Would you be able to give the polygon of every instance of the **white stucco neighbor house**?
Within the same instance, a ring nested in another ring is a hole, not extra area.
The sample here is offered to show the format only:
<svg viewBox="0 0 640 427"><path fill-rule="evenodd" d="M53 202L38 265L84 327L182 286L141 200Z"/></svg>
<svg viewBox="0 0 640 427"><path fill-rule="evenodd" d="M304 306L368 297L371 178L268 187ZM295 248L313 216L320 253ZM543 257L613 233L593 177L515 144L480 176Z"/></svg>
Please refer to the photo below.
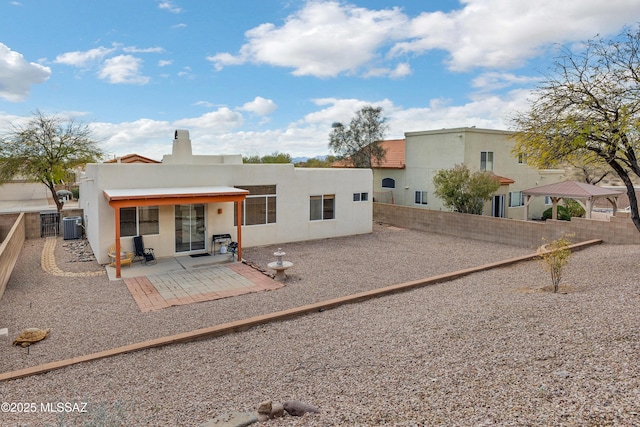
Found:
<svg viewBox="0 0 640 427"><path fill-rule="evenodd" d="M140 163L110 163L88 164L79 184L80 193L79 207L83 210L86 235L99 263L109 263L108 248L115 243L117 252L133 250L133 236L142 235L145 247L153 247L157 258L212 252L212 235L229 234L239 245L238 256L245 247L368 233L372 232L372 172L367 169L343 169L297 168L290 164L243 164L241 155L193 155L188 130L176 130L171 155L165 155L160 164ZM116 262L116 273L120 277L120 263Z"/></svg>
<svg viewBox="0 0 640 427"><path fill-rule="evenodd" d="M526 211L523 190L554 183L564 180L564 170L560 169L539 170L527 165L526 158L514 156L511 152L513 145L510 131L466 127L405 133L405 139L383 141L382 145L386 150L386 159L374 167L374 194L377 201L436 210L446 210L441 200L434 195L435 187L432 180L440 169L448 169L460 164L466 165L472 172L480 170L492 172L500 178L501 187L486 205L483 214L514 219L525 219L540 218L543 211L551 206L551 201L544 197L533 201Z"/></svg>

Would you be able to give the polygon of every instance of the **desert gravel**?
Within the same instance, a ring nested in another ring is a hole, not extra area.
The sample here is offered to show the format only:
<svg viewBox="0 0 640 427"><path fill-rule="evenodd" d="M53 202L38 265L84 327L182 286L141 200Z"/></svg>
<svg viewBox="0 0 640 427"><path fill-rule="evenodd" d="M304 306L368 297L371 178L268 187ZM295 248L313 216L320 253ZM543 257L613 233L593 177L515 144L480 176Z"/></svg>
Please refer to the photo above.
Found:
<svg viewBox="0 0 640 427"><path fill-rule="evenodd" d="M548 292L549 277L538 262L532 261L480 273L444 283L313 314L214 339L153 349L78 365L42 375L0 383L0 402L36 402L38 413L0 413L0 426L85 425L196 426L225 412L254 411L260 401L297 399L320 408L322 413L269 421L266 425L281 426L387 425L506 426L640 425L640 313L639 246L600 245L574 253L565 271L560 294ZM531 253L535 250L376 225L373 234L280 245L293 265L286 288L140 314L123 281L109 281L107 277L62 277L47 275L39 265L44 239L27 240L0 304L0 326L9 328L10 338L1 344L0 370L4 372L346 295ZM73 262L79 257L59 238L55 249L58 266L65 271L95 271L101 268L94 262ZM52 328L50 337L27 350L11 346L11 340L25 327ZM87 413L43 413L40 408L44 402L87 402ZM244 249L244 258L265 268L277 246Z"/></svg>

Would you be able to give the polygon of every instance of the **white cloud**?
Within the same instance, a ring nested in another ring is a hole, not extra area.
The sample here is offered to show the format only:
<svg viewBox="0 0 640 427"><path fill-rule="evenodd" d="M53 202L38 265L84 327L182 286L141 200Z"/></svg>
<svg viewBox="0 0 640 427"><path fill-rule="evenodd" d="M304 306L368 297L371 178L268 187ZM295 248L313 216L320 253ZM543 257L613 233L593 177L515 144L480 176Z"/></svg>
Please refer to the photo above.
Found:
<svg viewBox="0 0 640 427"><path fill-rule="evenodd" d="M293 68L293 75L310 75L318 77L334 77L342 73L355 74L365 65L378 57L378 50L391 40L400 36L408 18L397 8L377 11L331 1L308 1L302 9L287 18L284 26L278 27L270 23L266 23L245 32L248 41L240 50L239 54L220 53L209 58L218 70L227 65L234 65L250 62Z"/></svg>
<svg viewBox="0 0 640 427"><path fill-rule="evenodd" d="M163 53L164 49L161 47L139 48L135 46L131 46L129 47L125 47L124 46L123 51L127 53Z"/></svg>
<svg viewBox="0 0 640 427"><path fill-rule="evenodd" d="M257 114L261 116L265 116L270 114L274 112L277 108L277 106L272 100L257 96L253 101L245 103L242 107L239 108L240 110L247 111Z"/></svg>
<svg viewBox="0 0 640 427"><path fill-rule="evenodd" d="M51 69L42 65L27 61L20 53L13 51L5 45L0 42L0 98L13 102L18 102L26 100L29 95L31 86L35 84L41 84L48 80L51 75Z"/></svg>
<svg viewBox="0 0 640 427"><path fill-rule="evenodd" d="M173 64L173 60L162 60L158 61L158 66L161 67L169 66L169 65Z"/></svg>
<svg viewBox="0 0 640 427"><path fill-rule="evenodd" d="M58 55L54 61L56 63L74 66L77 67L85 67L94 62L98 62L108 55L116 50L116 48L107 48L103 46L85 51L78 51L68 52Z"/></svg>
<svg viewBox="0 0 640 427"><path fill-rule="evenodd" d="M193 118L187 118L176 121L175 124L186 128L197 128L218 131L225 131L240 127L244 123L244 119L241 113L235 112L226 107L222 107L217 110L207 113L199 117Z"/></svg>
<svg viewBox="0 0 640 427"><path fill-rule="evenodd" d="M169 1L160 1L158 7L161 9L166 10L172 13L178 14L182 12L181 8L174 5L173 2Z"/></svg>
<svg viewBox="0 0 640 427"><path fill-rule="evenodd" d="M540 81L540 77L518 76L510 73L488 72L479 75L472 80L472 87L476 88L484 92L496 90L517 85L530 85Z"/></svg>
<svg viewBox="0 0 640 427"><path fill-rule="evenodd" d="M364 77L382 77L399 78L404 77L412 73L410 65L407 63L399 63L394 69L384 68L375 68L370 70L364 74Z"/></svg>
<svg viewBox="0 0 640 427"><path fill-rule="evenodd" d="M129 55L120 55L106 60L98 74L100 78L115 84L147 84L150 79L139 72L142 65L142 60Z"/></svg>
<svg viewBox="0 0 640 427"><path fill-rule="evenodd" d="M386 138L403 138L406 132L470 126L494 129L509 129L509 119L514 112L526 107L526 98L530 93L526 88L512 91L501 97L489 94L479 95L464 105L453 105L444 99L432 99L426 108L401 108L388 99L373 101L354 99L326 98L314 100L317 110L295 121L281 127L260 131L241 131L244 121L242 114L227 107L222 107L197 117L181 119L173 122L145 119L117 124L95 123L90 125L98 139L104 142L104 149L113 156L120 156L133 152L159 160L171 151L174 129L189 129L194 155L221 154L265 155L276 151L289 154L293 157L304 156L310 157L329 154L328 137L333 122L348 122L360 108L366 105L382 106L389 128Z"/></svg>
<svg viewBox="0 0 640 427"><path fill-rule="evenodd" d="M461 0L462 8L446 12L425 12L411 19L398 8L378 10L369 9L335 1L310 0L299 10L287 17L282 26L267 22L245 32L247 41L236 54L221 52L207 58L218 71L228 66L252 63L292 68L295 76L309 75L324 78L347 74L360 74L366 77L376 76L401 77L409 74L411 69L405 58L398 64L398 58L425 54L433 50L442 50L448 53L446 62L451 70L463 71L476 67L497 68L516 67L557 43L569 43L590 38L598 34L615 34L623 25L640 21L640 2L624 0L541 0L534 2L510 0Z"/></svg>
<svg viewBox="0 0 640 427"><path fill-rule="evenodd" d="M522 65L527 59L537 55L551 44L569 42L593 37L597 34L617 32L623 25L640 20L640 3L623 0L540 0L533 2L506 0L463 0L464 8L447 13L440 12L424 13L412 20L410 27L410 38L395 45L391 52L398 54L422 54L430 50L437 49L449 51L448 65L454 70L465 70L475 67L513 67Z"/></svg>

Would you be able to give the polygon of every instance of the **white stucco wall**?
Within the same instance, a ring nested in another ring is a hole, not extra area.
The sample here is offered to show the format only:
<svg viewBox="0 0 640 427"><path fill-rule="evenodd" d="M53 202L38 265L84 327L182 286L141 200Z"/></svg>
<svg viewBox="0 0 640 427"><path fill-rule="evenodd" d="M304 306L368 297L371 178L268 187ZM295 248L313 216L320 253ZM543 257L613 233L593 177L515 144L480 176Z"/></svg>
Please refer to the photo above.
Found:
<svg viewBox="0 0 640 427"><path fill-rule="evenodd" d="M524 220L524 207L509 208L508 191L519 191L564 180L564 170L537 170L525 164L519 164L517 158L511 154L513 143L509 138L512 133L507 131L473 128L456 128L406 133L406 184L409 188L403 204L407 206L414 206L414 191L428 191L428 204L424 208L436 210L448 210L443 205L441 200L434 195L433 178L438 170L451 168L458 164L465 164L472 172L480 169L481 151L493 151L493 172L497 175L511 179L516 182L500 189L497 194L505 194L505 217ZM545 208L543 197L532 201L529 218L540 216ZM491 206L488 202L484 214L491 215Z"/></svg>
<svg viewBox="0 0 640 427"><path fill-rule="evenodd" d="M114 213L103 194L104 189L194 187L268 185L277 185L277 223L242 227L242 242L245 247L367 233L372 232L372 172L367 169L316 169L296 168L290 164L241 164L233 163L202 164L196 161L191 164L89 164L80 182L80 208L84 209L87 237L100 263L107 263L107 248L114 242L115 232ZM144 236L145 246L153 248L157 257L175 256L174 217L174 206L160 206L160 234ZM237 235L234 225L233 203L210 203L206 207L207 250L210 250L210 235L228 233L235 239ZM335 194L335 220L309 221L310 196ZM353 194L357 193L368 193L370 199L366 202L353 202ZM132 247L132 237L121 238L123 248Z"/></svg>

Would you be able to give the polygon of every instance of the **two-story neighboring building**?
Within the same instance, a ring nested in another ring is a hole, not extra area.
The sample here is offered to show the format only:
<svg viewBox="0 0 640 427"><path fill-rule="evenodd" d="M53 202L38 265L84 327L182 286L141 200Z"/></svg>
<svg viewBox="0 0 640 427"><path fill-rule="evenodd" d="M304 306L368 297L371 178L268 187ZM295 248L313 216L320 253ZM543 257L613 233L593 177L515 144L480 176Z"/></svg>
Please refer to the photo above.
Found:
<svg viewBox="0 0 640 427"><path fill-rule="evenodd" d="M458 164L464 164L472 171L484 170L492 172L499 177L502 185L493 198L485 207L484 214L515 219L525 219L523 190L564 180L564 170L538 170L526 165L526 159L514 157L511 152L513 143L510 139L513 133L508 131L484 129L468 127L404 133L405 139L382 141L387 154L384 162L374 167L374 196L376 201L437 210L446 210L441 200L434 195L433 178L439 170L452 168ZM529 219L541 217L543 211L549 207L543 197L533 201L529 208Z"/></svg>
<svg viewBox="0 0 640 427"><path fill-rule="evenodd" d="M117 162L86 165L86 170L80 181L79 207L83 209L86 234L98 261L103 264L108 262L108 247L117 242L122 250L131 250L133 237L142 234L145 246L154 248L156 257L169 257L212 252L212 235L227 234L244 246L254 246L368 233L372 232L372 174L371 170L351 169L343 170L296 168L291 164L243 164L241 155L192 155L188 130L177 130L175 134L172 154L164 156L161 163Z"/></svg>

